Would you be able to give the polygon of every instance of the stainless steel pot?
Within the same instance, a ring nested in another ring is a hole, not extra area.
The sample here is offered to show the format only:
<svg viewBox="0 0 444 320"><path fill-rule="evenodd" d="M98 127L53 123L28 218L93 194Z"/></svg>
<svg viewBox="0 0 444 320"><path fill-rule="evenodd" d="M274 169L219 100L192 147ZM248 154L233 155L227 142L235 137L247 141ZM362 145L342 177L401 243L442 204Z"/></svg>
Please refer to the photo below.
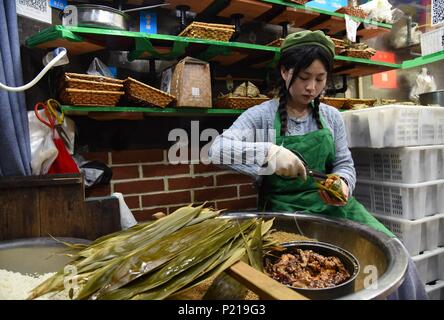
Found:
<svg viewBox="0 0 444 320"><path fill-rule="evenodd" d="M323 215L295 213L228 212L222 217L235 217L239 219L245 219L255 217L274 218L273 229L280 231L295 233L340 247L351 253L359 262L360 270L355 282L354 292L343 296L337 299L363 300L374 299L384 299L398 288L404 279L408 263L408 256L401 243L398 239L392 238L365 225L342 219L333 219Z"/></svg>
<svg viewBox="0 0 444 320"><path fill-rule="evenodd" d="M436 91L419 94L419 98L421 105L437 105L444 106L444 90L440 90Z"/></svg>

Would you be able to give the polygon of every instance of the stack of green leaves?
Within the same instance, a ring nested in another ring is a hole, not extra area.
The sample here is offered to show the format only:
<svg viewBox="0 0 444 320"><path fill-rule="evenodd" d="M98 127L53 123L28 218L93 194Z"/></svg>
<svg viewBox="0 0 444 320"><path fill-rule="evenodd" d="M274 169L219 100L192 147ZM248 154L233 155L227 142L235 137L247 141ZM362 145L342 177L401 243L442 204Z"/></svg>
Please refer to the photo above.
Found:
<svg viewBox="0 0 444 320"><path fill-rule="evenodd" d="M65 244L75 251L69 255L74 259L68 265L33 290L27 299L33 299L51 292L56 293L66 290L66 283L78 283L78 289L72 288L69 294L73 299L165 299L171 295L185 291L211 277L217 276L227 268L242 258L247 257L251 264L259 269L262 237L272 226L273 221L264 222L258 219L235 220L237 219L218 218L219 212L202 206L195 207L186 206L159 220L137 225L129 229L99 238L89 245L77 245Z"/></svg>

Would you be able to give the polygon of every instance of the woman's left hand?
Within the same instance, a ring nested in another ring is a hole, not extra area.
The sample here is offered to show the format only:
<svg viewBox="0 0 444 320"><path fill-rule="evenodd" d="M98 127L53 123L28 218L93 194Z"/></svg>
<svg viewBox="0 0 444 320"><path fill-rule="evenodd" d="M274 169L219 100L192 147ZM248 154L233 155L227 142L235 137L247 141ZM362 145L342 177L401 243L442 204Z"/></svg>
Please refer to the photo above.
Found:
<svg viewBox="0 0 444 320"><path fill-rule="evenodd" d="M336 199L332 197L324 190L318 190L319 194L321 198L324 202L325 204L337 206L343 206L347 203L340 202L342 201ZM341 179L340 178L341 183L342 191L345 196L345 197L348 202L349 194L349 188L347 184Z"/></svg>

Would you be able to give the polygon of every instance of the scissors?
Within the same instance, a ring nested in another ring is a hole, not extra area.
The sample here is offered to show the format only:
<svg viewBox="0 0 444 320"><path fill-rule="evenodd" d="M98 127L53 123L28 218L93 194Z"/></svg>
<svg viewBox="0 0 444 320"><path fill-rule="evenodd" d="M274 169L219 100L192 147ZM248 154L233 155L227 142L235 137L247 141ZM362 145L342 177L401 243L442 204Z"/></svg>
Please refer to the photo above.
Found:
<svg viewBox="0 0 444 320"><path fill-rule="evenodd" d="M328 177L329 176L325 173L318 171L310 169L309 170L308 163L302 155L297 151L293 151L294 154L300 158L300 159L303 163L306 170L307 175L312 177L314 180L323 181L327 179Z"/></svg>
<svg viewBox="0 0 444 320"><path fill-rule="evenodd" d="M67 148L71 145L70 140L67 134L63 128L62 124L64 120L64 113L60 118L57 112L50 104L55 102L59 105L57 101L50 98L47 103L39 102L35 104L34 110L36 117L44 124L53 130L55 129ZM41 115L39 111L40 109L44 110L44 113L47 119L46 121Z"/></svg>

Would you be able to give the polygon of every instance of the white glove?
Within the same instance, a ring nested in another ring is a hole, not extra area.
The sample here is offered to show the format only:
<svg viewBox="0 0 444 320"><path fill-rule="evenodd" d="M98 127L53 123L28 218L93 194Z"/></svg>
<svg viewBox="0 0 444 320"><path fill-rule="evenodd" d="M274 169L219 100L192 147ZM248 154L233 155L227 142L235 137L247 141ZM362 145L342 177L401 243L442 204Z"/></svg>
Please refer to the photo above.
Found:
<svg viewBox="0 0 444 320"><path fill-rule="evenodd" d="M268 153L267 161L274 169L274 171L277 175L289 177L301 177L302 180L306 180L306 169L301 159L292 152L284 147L271 144Z"/></svg>

